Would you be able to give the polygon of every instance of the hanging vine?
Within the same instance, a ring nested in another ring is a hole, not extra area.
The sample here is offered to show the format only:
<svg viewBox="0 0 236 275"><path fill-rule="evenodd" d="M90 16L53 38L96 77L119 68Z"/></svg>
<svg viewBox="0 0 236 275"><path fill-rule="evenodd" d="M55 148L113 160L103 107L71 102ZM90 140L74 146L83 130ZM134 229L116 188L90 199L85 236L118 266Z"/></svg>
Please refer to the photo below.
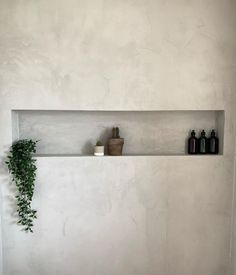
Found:
<svg viewBox="0 0 236 275"><path fill-rule="evenodd" d="M32 154L36 152L36 147L37 141L29 140L26 139L15 142L11 147L7 159L6 163L8 167L9 172L12 177L12 181L16 184L17 190L16 201L17 199L17 211L19 219L18 224L22 225L24 231L29 232L33 232L32 228L33 226L33 220L37 218L36 213L38 212L30 207L31 205L34 191L36 174L37 169L35 163L36 160L34 159Z"/></svg>

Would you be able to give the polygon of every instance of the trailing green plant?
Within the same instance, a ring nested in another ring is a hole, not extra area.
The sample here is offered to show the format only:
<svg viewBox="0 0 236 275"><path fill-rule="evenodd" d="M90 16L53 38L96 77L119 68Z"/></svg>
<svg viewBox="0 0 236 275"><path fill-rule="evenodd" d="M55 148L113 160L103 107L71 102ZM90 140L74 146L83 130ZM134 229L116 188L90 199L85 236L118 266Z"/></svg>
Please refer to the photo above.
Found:
<svg viewBox="0 0 236 275"><path fill-rule="evenodd" d="M7 159L6 163L8 167L9 172L12 176L12 180L16 185L17 190L17 194L15 198L17 199L17 211L19 219L18 224L22 225L24 231L29 232L33 232L32 228L33 226L33 220L37 218L36 213L38 212L31 208L31 204L33 196L35 184L36 172L37 169L35 163L36 159L33 159L33 153L36 153L36 147L37 141L29 140L26 139L15 142L11 147Z"/></svg>

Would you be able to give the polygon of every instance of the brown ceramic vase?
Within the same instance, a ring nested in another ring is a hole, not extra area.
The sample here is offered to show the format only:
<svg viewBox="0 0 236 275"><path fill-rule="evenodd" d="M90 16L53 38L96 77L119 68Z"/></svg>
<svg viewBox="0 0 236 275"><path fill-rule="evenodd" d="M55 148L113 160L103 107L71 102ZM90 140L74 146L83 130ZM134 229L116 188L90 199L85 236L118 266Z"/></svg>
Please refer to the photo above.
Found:
<svg viewBox="0 0 236 275"><path fill-rule="evenodd" d="M114 156L118 156L122 155L123 146L124 142L124 138L110 138L108 141L108 154Z"/></svg>

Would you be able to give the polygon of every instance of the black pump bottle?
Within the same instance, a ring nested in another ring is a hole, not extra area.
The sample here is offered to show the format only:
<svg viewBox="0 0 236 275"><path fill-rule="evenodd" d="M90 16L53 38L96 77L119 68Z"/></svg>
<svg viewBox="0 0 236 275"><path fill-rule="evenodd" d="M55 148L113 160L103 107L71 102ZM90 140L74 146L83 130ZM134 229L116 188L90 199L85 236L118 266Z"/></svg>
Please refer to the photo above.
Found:
<svg viewBox="0 0 236 275"><path fill-rule="evenodd" d="M202 130L201 135L199 139L199 154L207 154L208 148L208 141L206 137L206 135L204 130Z"/></svg>
<svg viewBox="0 0 236 275"><path fill-rule="evenodd" d="M191 135L189 139L188 140L188 154L197 154L198 152L198 141L196 137L195 136L195 132L193 129L191 132Z"/></svg>
<svg viewBox="0 0 236 275"><path fill-rule="evenodd" d="M212 130L211 133L211 135L209 139L209 153L212 154L218 154L219 152L219 140L217 136L216 138L216 134L215 130Z"/></svg>

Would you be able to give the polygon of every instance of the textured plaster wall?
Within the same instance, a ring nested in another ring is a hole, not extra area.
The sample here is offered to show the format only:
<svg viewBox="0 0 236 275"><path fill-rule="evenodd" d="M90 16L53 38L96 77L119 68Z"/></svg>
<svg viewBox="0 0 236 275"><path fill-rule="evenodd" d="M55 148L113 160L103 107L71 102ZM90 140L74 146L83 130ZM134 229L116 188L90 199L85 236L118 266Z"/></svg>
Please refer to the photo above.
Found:
<svg viewBox="0 0 236 275"><path fill-rule="evenodd" d="M236 2L232 0L178 0L174 1L152 0L66 0L13 1L0 0L0 98L1 212L2 246L3 256L0 265L4 275L54 274L113 275L119 274L162 275L187 275L191 274L214 275L230 274L230 258L233 176L233 156L231 146L233 140L231 102L231 96L235 90L236 58L235 52L236 44L235 30ZM39 158L37 186L35 196L35 205L40 212L34 235L24 235L12 221L12 190L3 162L4 156L12 140L11 109L136 110L225 109L226 113L224 156L212 157L191 157L88 158Z"/></svg>
<svg viewBox="0 0 236 275"><path fill-rule="evenodd" d="M226 168L218 169L222 164L222 157L195 157L191 162L191 157L161 157L122 157L114 158L110 157L100 158L89 157L77 158L38 158L38 180L34 205L39 211L34 234L29 236L19 232L17 226L13 225L4 227L4 239L5 247L4 268L5 274L20 274L24 275L57 274L113 275L128 274L148 275L165 274L226 274L229 253L227 241L229 237L230 193L225 191L231 185L225 182L228 172ZM208 175L213 180L204 180L198 174Z"/></svg>
<svg viewBox="0 0 236 275"><path fill-rule="evenodd" d="M233 210L232 230L232 235L231 248L232 246L231 253L231 265L232 271L231 269L231 274L235 275L236 273L236 202L235 198L236 194L236 137L235 139L236 133L236 107L235 109L236 103L236 93L235 93L232 98L232 106L234 106L232 114L233 118L233 129L232 129L234 132L234 143L233 141L234 147L234 186L233 195L234 197L232 206Z"/></svg>

